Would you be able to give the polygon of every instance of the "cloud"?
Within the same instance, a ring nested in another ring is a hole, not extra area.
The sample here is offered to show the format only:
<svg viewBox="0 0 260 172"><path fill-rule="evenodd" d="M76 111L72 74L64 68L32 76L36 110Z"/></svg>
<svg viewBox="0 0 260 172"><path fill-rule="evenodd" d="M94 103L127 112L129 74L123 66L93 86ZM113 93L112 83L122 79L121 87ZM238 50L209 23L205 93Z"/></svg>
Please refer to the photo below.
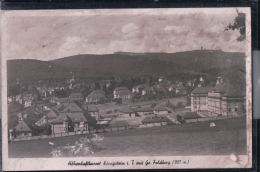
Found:
<svg viewBox="0 0 260 172"><path fill-rule="evenodd" d="M124 25L121 30L123 34L123 36L125 36L127 38L131 38L137 36L139 32L139 28L136 24L132 23L127 23L129 24Z"/></svg>
<svg viewBox="0 0 260 172"><path fill-rule="evenodd" d="M69 51L78 47L81 41L81 38L79 37L75 37L77 36L71 37L69 36L65 38L65 42L63 43L59 49L62 51L62 50L65 51Z"/></svg>
<svg viewBox="0 0 260 172"><path fill-rule="evenodd" d="M139 29L138 28L134 23L128 23L128 24L122 27L122 32L125 33L135 32Z"/></svg>
<svg viewBox="0 0 260 172"><path fill-rule="evenodd" d="M201 48L202 45L205 49L221 49L224 51L245 51L245 41L239 42L236 40L239 35L238 31L224 31L225 26L229 23L233 21L236 14L235 10L233 15L221 14L197 15L190 14L168 15L108 15L86 16L69 16L63 17L53 16L29 17L31 16L15 17L9 18L7 24L3 25L2 35L3 37L3 48L4 56L11 59L20 58L51 59L64 57L77 54L108 54L120 51L137 52L159 52L161 51L170 53L182 51L188 51Z"/></svg>

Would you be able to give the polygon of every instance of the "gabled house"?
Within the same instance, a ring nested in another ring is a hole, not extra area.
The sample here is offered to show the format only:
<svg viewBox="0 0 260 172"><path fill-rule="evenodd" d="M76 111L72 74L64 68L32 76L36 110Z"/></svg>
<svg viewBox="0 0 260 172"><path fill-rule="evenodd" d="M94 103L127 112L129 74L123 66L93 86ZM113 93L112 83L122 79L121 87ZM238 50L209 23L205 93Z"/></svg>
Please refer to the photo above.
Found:
<svg viewBox="0 0 260 172"><path fill-rule="evenodd" d="M209 92L214 88L212 87L198 87L194 89L191 93L191 110L192 112L203 111L207 111L208 109L207 103L208 101L208 92Z"/></svg>
<svg viewBox="0 0 260 172"><path fill-rule="evenodd" d="M156 105L158 106L155 106L153 111L155 115L165 115L171 112L169 108L165 106L161 105Z"/></svg>
<svg viewBox="0 0 260 172"><path fill-rule="evenodd" d="M22 138L31 137L32 135L32 131L31 129L23 119L24 118L22 118L18 120L18 124L16 125L14 129L9 131L9 136L11 140L14 138Z"/></svg>
<svg viewBox="0 0 260 172"><path fill-rule="evenodd" d="M66 133L71 132L83 131L87 131L88 129L88 123L87 119L82 112L70 112L66 113L62 113L55 119L51 122L51 126L52 134Z"/></svg>
<svg viewBox="0 0 260 172"><path fill-rule="evenodd" d="M170 92L174 92L175 93L176 92L177 84L170 84L168 87L168 91Z"/></svg>
<svg viewBox="0 0 260 172"><path fill-rule="evenodd" d="M24 103L24 107L26 108L32 106L32 100L25 100Z"/></svg>
<svg viewBox="0 0 260 172"><path fill-rule="evenodd" d="M132 88L132 93L134 94L138 94L144 96L151 93L152 92L152 88L151 88L146 84L143 84L135 86Z"/></svg>
<svg viewBox="0 0 260 172"><path fill-rule="evenodd" d="M84 113L84 110L79 107L75 102L71 101L67 103L65 103L56 108L58 111L58 116L50 122L51 124L52 135L53 134L71 132L81 131L85 131L88 130L88 121Z"/></svg>
<svg viewBox="0 0 260 172"><path fill-rule="evenodd" d="M53 103L55 103L60 104L69 102L71 100L67 97L64 97L60 98L56 97L52 97L51 99L50 97L50 102Z"/></svg>
<svg viewBox="0 0 260 172"><path fill-rule="evenodd" d="M148 116L146 117L142 120L142 123L145 125L153 124L151 125L159 125L157 126L162 125L168 125L174 123L166 117L164 116Z"/></svg>
<svg viewBox="0 0 260 172"><path fill-rule="evenodd" d="M74 102L72 100L71 102L65 103L64 103L62 108L60 108L60 113L75 112L82 112L83 114L83 109L78 105Z"/></svg>
<svg viewBox="0 0 260 172"><path fill-rule="evenodd" d="M103 90L95 90L91 92L86 98L86 103L92 104L96 104L104 102L105 98L106 100L105 93Z"/></svg>
<svg viewBox="0 0 260 172"><path fill-rule="evenodd" d="M134 109L132 108L126 107L124 107L118 111L120 112L119 116L121 118L132 118L138 116Z"/></svg>
<svg viewBox="0 0 260 172"><path fill-rule="evenodd" d="M8 96L7 101L8 104L12 103L14 99L14 97L12 96Z"/></svg>
<svg viewBox="0 0 260 172"><path fill-rule="evenodd" d="M113 93L114 99L118 99L127 100L131 99L132 97L131 91L126 87L116 87Z"/></svg>
<svg viewBox="0 0 260 172"><path fill-rule="evenodd" d="M187 94L187 90L182 83L181 83L177 85L175 89L176 96L177 95L186 95Z"/></svg>
<svg viewBox="0 0 260 172"><path fill-rule="evenodd" d="M58 114L57 112L56 112L52 109L50 109L47 113L46 115L45 115L39 120L35 123L35 125L40 126L50 123L57 118Z"/></svg>
<svg viewBox="0 0 260 172"><path fill-rule="evenodd" d="M78 92L76 93L71 93L69 97L70 100L75 101L83 101L84 99L84 95L83 97L82 93Z"/></svg>
<svg viewBox="0 0 260 172"><path fill-rule="evenodd" d="M245 88L244 90L239 88L240 87L229 85L231 84L223 84L219 83L221 84L217 84L215 88L211 90L208 94L208 111L211 116L220 116L218 115L227 116L233 116L242 115L245 111Z"/></svg>
<svg viewBox="0 0 260 172"><path fill-rule="evenodd" d="M153 108L149 107L136 107L138 108L133 108L136 113L140 116L143 116L153 114Z"/></svg>
<svg viewBox="0 0 260 172"><path fill-rule="evenodd" d="M19 94L17 95L16 96L16 100L15 98L16 102L18 102L20 104L22 104L23 103L22 96L23 95Z"/></svg>
<svg viewBox="0 0 260 172"><path fill-rule="evenodd" d="M91 117L95 118L96 121L99 121L100 119L99 109L95 106L87 106L87 110L88 114L90 114Z"/></svg>
<svg viewBox="0 0 260 172"><path fill-rule="evenodd" d="M132 93L141 93L141 92L146 86L146 84L139 84L141 85L134 86L132 89Z"/></svg>

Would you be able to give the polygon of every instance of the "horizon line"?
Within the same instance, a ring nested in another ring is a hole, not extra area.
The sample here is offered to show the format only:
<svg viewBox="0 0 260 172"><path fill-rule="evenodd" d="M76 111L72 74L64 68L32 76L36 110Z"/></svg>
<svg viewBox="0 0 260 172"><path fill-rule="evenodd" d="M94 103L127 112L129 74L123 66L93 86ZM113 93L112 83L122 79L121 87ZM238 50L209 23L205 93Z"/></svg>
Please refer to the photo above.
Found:
<svg viewBox="0 0 260 172"><path fill-rule="evenodd" d="M154 52L140 52L122 51L118 51L113 53L101 54L92 54L94 53L86 54L82 54L80 53L73 55L62 57L51 59L46 60L42 59L30 58L20 58L8 59L5 61L20 60L31 60L44 61L48 62L49 61L57 60L70 57L82 55L91 55L95 56L112 55L119 54L132 55L130 54L134 55L149 54L172 54L188 52L197 51L217 51L227 53L244 53L246 52L238 51L225 51L218 49L195 49L193 50L182 51L172 52L160 52L162 51Z"/></svg>

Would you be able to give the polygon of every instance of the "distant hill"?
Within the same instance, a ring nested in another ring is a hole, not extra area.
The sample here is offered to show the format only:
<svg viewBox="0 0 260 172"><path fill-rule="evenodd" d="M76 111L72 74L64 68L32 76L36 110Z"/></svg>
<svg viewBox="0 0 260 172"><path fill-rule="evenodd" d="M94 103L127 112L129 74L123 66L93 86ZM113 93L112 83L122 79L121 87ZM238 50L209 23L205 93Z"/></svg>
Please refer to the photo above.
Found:
<svg viewBox="0 0 260 172"><path fill-rule="evenodd" d="M7 70L8 82L10 82L15 81L17 77L21 80L26 81L33 81L41 79L44 80L44 79L57 78L65 78L69 76L69 70L66 68L57 64L54 64L50 62L46 61L35 60L27 59L20 59L18 60L8 60L7 63Z"/></svg>
<svg viewBox="0 0 260 172"><path fill-rule="evenodd" d="M199 75L203 74L207 75L209 74L216 75L225 72L226 70L245 71L245 55L242 53L225 52L213 50L198 50L194 51L191 51L175 53L137 53L119 52L114 54L94 55L88 54L72 56L50 61L26 60L12 60L8 61L8 80L15 80L15 78L20 78L21 80L50 79L59 79L71 76L69 72L74 72L76 76L88 78L89 77L104 77L119 76L123 77L132 76L152 76L150 75L158 76L163 75L179 77L183 77L183 75Z"/></svg>

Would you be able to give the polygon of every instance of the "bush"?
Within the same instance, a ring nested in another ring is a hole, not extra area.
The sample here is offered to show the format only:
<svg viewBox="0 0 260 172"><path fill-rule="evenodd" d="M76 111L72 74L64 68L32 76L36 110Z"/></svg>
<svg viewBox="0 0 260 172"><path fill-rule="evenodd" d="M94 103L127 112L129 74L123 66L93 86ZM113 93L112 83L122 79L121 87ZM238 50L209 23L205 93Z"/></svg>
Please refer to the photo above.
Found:
<svg viewBox="0 0 260 172"><path fill-rule="evenodd" d="M120 104L118 105L122 104L122 99L121 98L113 100L117 103L115 104Z"/></svg>
<svg viewBox="0 0 260 172"><path fill-rule="evenodd" d="M178 122L179 121L181 123L185 123L185 120L183 119L184 118L179 115L177 115L176 117Z"/></svg>

